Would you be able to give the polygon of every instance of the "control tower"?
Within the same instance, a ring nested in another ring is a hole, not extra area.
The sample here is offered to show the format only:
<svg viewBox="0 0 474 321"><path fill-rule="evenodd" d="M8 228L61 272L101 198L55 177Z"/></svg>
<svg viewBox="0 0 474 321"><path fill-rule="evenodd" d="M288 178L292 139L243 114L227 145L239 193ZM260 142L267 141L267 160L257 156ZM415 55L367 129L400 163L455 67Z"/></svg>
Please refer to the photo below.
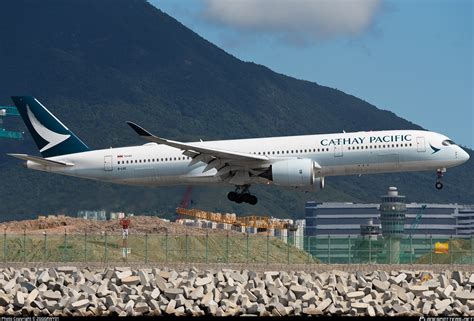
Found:
<svg viewBox="0 0 474 321"><path fill-rule="evenodd" d="M381 215L381 220L382 234L386 242L387 256L387 263L395 264L400 263L400 246L401 240L405 233L404 228L406 208L405 200L405 196L399 195L396 187L389 187L387 195L382 196L379 210Z"/></svg>

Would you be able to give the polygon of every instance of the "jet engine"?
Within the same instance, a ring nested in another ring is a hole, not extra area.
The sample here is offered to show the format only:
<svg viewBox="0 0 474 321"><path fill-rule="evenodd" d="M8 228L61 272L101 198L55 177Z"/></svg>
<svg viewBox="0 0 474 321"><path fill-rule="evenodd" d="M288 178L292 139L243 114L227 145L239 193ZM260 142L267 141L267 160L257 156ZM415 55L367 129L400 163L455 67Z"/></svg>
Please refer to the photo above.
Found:
<svg viewBox="0 0 474 321"><path fill-rule="evenodd" d="M292 160L286 160L277 162L272 164L270 181L271 179L275 185L297 187L308 187L322 189L324 188L324 177L315 177L315 167L320 165L315 164L311 159L294 159Z"/></svg>

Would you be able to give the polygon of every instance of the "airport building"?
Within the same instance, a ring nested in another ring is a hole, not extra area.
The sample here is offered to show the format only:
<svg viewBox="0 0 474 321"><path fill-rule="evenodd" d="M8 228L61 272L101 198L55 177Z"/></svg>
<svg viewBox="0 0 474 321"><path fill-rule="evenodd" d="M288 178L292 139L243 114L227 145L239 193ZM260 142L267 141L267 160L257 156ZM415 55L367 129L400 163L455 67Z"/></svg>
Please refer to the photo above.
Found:
<svg viewBox="0 0 474 321"><path fill-rule="evenodd" d="M431 235L438 237L471 237L474 233L474 205L444 204L432 204L410 203L406 205L404 228L404 235L410 235L414 238L419 237L425 237ZM356 237L361 235L361 225L367 224L370 219L374 225L381 227L380 204L334 203L318 203L311 201L306 203L305 214L306 223L305 232L305 236L325 236Z"/></svg>
<svg viewBox="0 0 474 321"><path fill-rule="evenodd" d="M306 222L305 233L305 250L324 262L333 263L413 263L419 258L432 252L436 242L448 242L452 238L474 238L474 205L405 203L405 196L398 194L396 187L391 187L385 195L381 196L381 202L368 204L346 203L325 203L307 202L305 216Z"/></svg>

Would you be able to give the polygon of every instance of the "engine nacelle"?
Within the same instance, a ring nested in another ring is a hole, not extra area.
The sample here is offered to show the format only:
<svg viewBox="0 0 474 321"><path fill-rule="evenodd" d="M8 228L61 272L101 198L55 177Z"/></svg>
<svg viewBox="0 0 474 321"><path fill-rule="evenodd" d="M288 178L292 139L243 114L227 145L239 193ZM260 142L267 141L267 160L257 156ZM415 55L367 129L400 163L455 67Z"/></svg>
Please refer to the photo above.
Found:
<svg viewBox="0 0 474 321"><path fill-rule="evenodd" d="M271 179L275 185L297 187L314 187L322 189L324 188L324 177L315 177L315 165L313 161L309 159L296 159L292 160L286 160L277 162L272 164L271 175Z"/></svg>

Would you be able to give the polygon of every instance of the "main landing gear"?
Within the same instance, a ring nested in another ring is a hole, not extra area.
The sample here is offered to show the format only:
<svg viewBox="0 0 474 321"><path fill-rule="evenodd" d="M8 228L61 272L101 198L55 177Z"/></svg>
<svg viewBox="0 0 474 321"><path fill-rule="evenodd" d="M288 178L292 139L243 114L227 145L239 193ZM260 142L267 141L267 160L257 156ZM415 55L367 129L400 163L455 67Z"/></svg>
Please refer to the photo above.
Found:
<svg viewBox="0 0 474 321"><path fill-rule="evenodd" d="M241 187L237 185L235 191L233 191L229 192L227 196L229 200L235 202L239 204L243 202L248 204L253 205L257 204L258 200L256 196L250 194L249 190L249 186L243 186Z"/></svg>
<svg viewBox="0 0 474 321"><path fill-rule="evenodd" d="M437 170L437 179L435 184L435 188L439 190L441 190L443 187L443 182L442 184L441 180L443 176L446 171L446 169L444 168Z"/></svg>

